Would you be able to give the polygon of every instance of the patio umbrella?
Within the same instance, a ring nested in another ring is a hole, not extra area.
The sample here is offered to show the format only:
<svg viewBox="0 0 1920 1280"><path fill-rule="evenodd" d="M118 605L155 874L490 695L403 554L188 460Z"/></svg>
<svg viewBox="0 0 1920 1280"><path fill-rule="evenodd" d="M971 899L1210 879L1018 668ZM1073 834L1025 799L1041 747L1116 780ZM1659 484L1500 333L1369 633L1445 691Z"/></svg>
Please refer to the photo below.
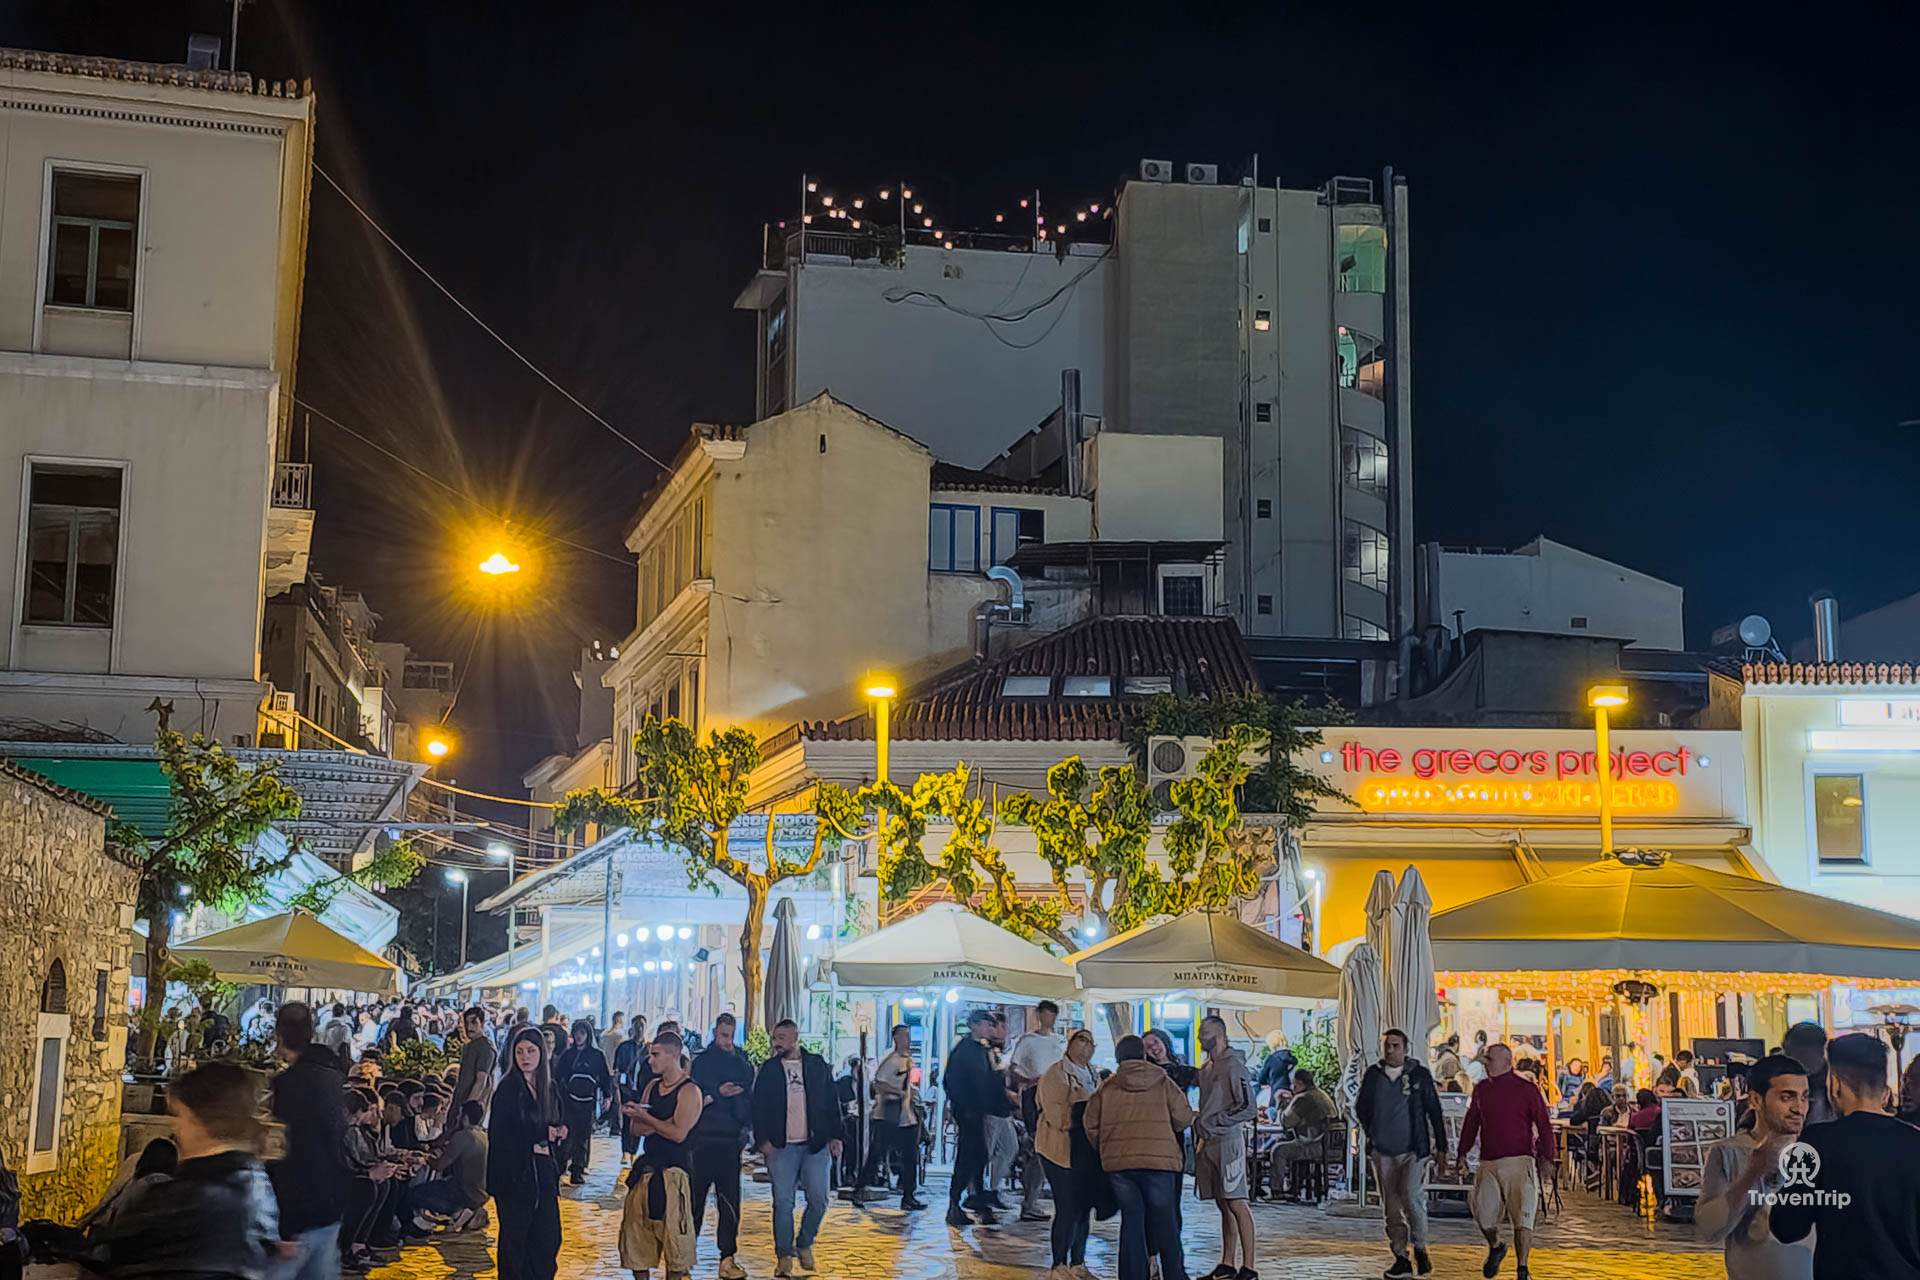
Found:
<svg viewBox="0 0 1920 1280"><path fill-rule="evenodd" d="M1386 983L1387 997L1383 1016L1384 1024L1402 1029L1409 1038L1410 1052L1419 1060L1424 1060L1430 1036L1440 1020L1430 930L1433 903L1418 869L1410 865L1403 873L1396 896L1393 938Z"/></svg>
<svg viewBox="0 0 1920 1280"><path fill-rule="evenodd" d="M308 912L296 910L202 936L171 948L176 959L205 961L221 980L286 987L331 988L387 995L400 993L397 967L326 926Z"/></svg>
<svg viewBox="0 0 1920 1280"><path fill-rule="evenodd" d="M1920 921L1758 880L1676 862L1648 863L1611 859L1505 891L1434 915L1431 928L1434 963L1443 972L1528 970L1702 973L1791 973L1920 984Z"/></svg>
<svg viewBox="0 0 1920 1280"><path fill-rule="evenodd" d="M1332 965L1243 922L1227 910L1203 909L1127 931L1067 958L1092 1000L1172 999L1178 992L1202 1003L1242 1008L1300 1005L1339 997L1341 975Z"/></svg>
<svg viewBox="0 0 1920 1280"><path fill-rule="evenodd" d="M768 956L764 995L766 1025L770 1029L782 1020L799 1020L806 994L796 920L797 910L791 897L783 897L774 909L775 928Z"/></svg>
<svg viewBox="0 0 1920 1280"><path fill-rule="evenodd" d="M1382 1005L1381 972L1378 956L1369 942L1362 941L1352 949L1339 973L1338 1042L1340 1070L1337 1092L1349 1114L1357 1100L1361 1080L1366 1070L1378 1057L1382 1025L1380 1020Z"/></svg>
<svg viewBox="0 0 1920 1280"><path fill-rule="evenodd" d="M880 990L958 987L977 992L1066 1000L1082 998L1073 970L1064 962L1034 944L952 903L938 903L843 947L822 966L845 988Z"/></svg>
<svg viewBox="0 0 1920 1280"><path fill-rule="evenodd" d="M1374 950L1383 980L1383 993L1390 989L1392 966L1391 960L1397 928L1396 921L1397 887L1392 872L1382 869L1377 871L1370 888L1365 906L1366 921L1365 938Z"/></svg>

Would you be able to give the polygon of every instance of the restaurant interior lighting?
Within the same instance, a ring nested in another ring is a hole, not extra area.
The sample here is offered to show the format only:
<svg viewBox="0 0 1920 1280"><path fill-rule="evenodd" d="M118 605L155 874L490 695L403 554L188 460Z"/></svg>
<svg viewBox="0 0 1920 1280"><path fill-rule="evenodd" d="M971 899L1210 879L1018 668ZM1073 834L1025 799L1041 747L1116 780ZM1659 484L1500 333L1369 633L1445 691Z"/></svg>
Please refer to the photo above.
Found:
<svg viewBox="0 0 1920 1280"><path fill-rule="evenodd" d="M821 927L817 924L808 925L806 936L808 940L817 940L821 935Z"/></svg>
<svg viewBox="0 0 1920 1280"><path fill-rule="evenodd" d="M680 926L677 931L677 937L682 940L689 940L693 935L693 931L691 927L687 926Z"/></svg>
<svg viewBox="0 0 1920 1280"><path fill-rule="evenodd" d="M629 945L629 935L623 932L616 936L616 945L623 948Z"/></svg>
<svg viewBox="0 0 1920 1280"><path fill-rule="evenodd" d="M634 939L639 942L645 942L649 940L651 936L649 928L645 926L638 926L633 932Z"/></svg>

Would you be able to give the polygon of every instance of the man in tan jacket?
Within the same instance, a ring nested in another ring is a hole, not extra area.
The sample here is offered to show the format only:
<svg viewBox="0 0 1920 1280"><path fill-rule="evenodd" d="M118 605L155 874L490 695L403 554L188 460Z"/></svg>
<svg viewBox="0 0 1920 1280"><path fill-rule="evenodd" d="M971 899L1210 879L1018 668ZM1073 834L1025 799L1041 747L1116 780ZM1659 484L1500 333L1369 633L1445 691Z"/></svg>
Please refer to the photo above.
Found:
<svg viewBox="0 0 1920 1280"><path fill-rule="evenodd" d="M1146 1060L1142 1038L1128 1035L1116 1043L1117 1070L1098 1088L1085 1107L1084 1128L1111 1180L1122 1217L1118 1280L1147 1280L1150 1254L1159 1258L1162 1280L1187 1280L1179 1232L1178 1180L1185 1161L1181 1136L1195 1118L1183 1092L1160 1067Z"/></svg>

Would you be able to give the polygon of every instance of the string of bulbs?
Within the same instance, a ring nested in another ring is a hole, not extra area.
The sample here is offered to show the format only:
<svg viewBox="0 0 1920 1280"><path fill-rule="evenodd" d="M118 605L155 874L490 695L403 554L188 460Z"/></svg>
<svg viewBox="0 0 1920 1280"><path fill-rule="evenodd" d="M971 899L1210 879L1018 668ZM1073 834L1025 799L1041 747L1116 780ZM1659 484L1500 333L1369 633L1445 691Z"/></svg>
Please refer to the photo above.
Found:
<svg viewBox="0 0 1920 1280"><path fill-rule="evenodd" d="M869 201L863 193L844 198L820 190L818 181L802 175L801 226L814 226L817 219L845 222L851 230L878 233L885 224L868 209ZM923 234L936 246L951 250L956 247L953 230L941 227L923 199L916 199L913 188L907 182L878 189L877 202L887 204L904 242L910 234ZM1090 219L1110 220L1113 206L1090 201L1084 209L1074 206L1071 222L1062 220L1053 223L1052 234L1065 238L1071 229L1088 223ZM1031 212L1036 243L1050 238L1048 222L1037 187L1032 194L1019 200L1019 208ZM1006 227L1008 214L996 211L992 216L997 227ZM783 231L789 224L783 220L778 225Z"/></svg>

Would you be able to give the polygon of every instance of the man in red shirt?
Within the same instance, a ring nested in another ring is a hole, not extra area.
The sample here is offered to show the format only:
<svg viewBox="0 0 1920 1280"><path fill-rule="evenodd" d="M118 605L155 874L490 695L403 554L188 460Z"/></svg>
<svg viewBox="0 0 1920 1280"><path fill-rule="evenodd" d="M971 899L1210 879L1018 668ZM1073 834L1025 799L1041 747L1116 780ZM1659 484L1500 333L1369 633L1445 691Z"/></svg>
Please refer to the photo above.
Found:
<svg viewBox="0 0 1920 1280"><path fill-rule="evenodd" d="M1502 1218L1512 1221L1518 1280L1528 1280L1532 1231L1542 1183L1552 1175L1556 1149L1551 1120L1541 1093L1533 1081L1514 1072L1512 1051L1505 1043L1490 1045L1485 1058L1488 1077L1476 1087L1462 1129L1459 1147L1459 1175L1464 1180L1468 1155L1479 1142L1480 1158L1471 1196L1472 1213L1490 1249L1481 1273L1490 1280L1497 1274L1508 1248L1497 1239Z"/></svg>

